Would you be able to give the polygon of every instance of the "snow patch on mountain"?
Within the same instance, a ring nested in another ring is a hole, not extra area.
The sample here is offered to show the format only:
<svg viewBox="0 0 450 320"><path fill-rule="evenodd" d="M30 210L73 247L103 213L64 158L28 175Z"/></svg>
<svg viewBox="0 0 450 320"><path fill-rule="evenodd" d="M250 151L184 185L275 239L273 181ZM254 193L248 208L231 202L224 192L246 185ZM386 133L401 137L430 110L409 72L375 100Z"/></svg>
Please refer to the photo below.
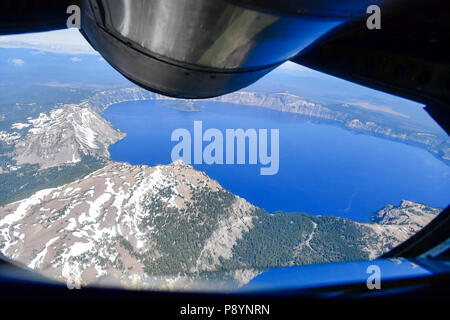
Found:
<svg viewBox="0 0 450 320"><path fill-rule="evenodd" d="M53 110L48 114L42 113L36 118L28 120L28 124L20 124L21 129L26 127L30 127L27 131L22 134L20 140L15 144L14 155L13 159L20 165L25 164L39 164L40 168L43 169L66 164L71 164L80 162L83 156L90 156L100 158L109 158L108 146L123 138L125 134L113 128L109 123L93 110L89 108L84 108L78 105L70 104L57 109Z"/></svg>

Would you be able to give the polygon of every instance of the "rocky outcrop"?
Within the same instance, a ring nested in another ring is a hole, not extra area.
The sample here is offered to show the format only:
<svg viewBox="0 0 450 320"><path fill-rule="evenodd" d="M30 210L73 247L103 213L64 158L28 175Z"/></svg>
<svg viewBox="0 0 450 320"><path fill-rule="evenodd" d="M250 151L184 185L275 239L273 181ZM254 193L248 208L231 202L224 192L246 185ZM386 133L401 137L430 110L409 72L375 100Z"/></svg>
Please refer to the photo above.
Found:
<svg viewBox="0 0 450 320"><path fill-rule="evenodd" d="M19 130L21 137L15 141L15 146L13 154L13 158L18 165L27 164L38 164L41 169L80 162L83 156L89 156L108 159L109 157L108 146L123 138L125 134L115 129L104 119L90 108L84 108L77 105L65 105L64 107L56 109L47 114L41 113L39 117L34 119L29 119L27 124L15 124L14 127Z"/></svg>
<svg viewBox="0 0 450 320"><path fill-rule="evenodd" d="M434 217L439 213L440 209L430 207L426 205L405 200L403 200L400 205L396 207L390 204L385 207L372 216L371 221L378 224L383 225L402 225L415 226L416 229L420 228L430 221Z"/></svg>
<svg viewBox="0 0 450 320"><path fill-rule="evenodd" d="M409 201L403 200L398 208L390 204L385 207L372 216L370 224L360 224L366 234L365 238L366 244L364 250L369 253L369 258L373 259L379 256L395 246L403 242L416 233L429 223L432 219L438 215L442 209L430 207L426 205Z"/></svg>

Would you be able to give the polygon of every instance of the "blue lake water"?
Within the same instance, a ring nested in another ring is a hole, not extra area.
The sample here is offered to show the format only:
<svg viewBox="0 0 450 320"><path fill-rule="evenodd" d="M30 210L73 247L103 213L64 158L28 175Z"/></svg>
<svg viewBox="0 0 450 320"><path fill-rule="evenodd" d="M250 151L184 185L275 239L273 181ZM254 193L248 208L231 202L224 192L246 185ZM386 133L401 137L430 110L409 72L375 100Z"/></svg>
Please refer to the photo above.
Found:
<svg viewBox="0 0 450 320"><path fill-rule="evenodd" d="M347 217L360 221L367 221L372 214L389 203L397 205L404 199L441 207L446 207L450 199L450 168L423 149L375 137L357 134L335 126L310 123L298 116L260 108L202 101L204 109L198 112L188 112L171 109L156 101L139 101L116 104L108 108L103 116L116 127L127 133L127 137L110 147L112 160L147 165L167 164L171 162L171 152L176 143L171 141L171 133L178 128L189 129L193 138L193 125L196 120L202 120L204 131L209 128L217 128L225 134L225 129L280 129L280 161L278 174L270 176L260 176L260 164L254 165L193 165L197 169L204 171L211 177L219 181L222 186L252 203L271 212L278 210Z"/></svg>

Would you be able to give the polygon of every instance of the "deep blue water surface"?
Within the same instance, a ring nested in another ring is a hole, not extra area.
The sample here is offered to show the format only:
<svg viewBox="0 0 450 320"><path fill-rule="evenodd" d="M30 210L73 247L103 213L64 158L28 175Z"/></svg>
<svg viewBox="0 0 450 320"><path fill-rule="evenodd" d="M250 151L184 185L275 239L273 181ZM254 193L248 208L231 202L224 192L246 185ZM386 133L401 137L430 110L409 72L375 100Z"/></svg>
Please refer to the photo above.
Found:
<svg viewBox="0 0 450 320"><path fill-rule="evenodd" d="M176 142L171 141L172 131L178 128L188 129L193 137L193 124L195 120L203 120L203 130L210 128L220 129L225 137L225 129L254 128L280 129L280 163L278 175L260 176L260 165L193 165L198 169L204 171L230 191L271 212L276 210L306 212L312 214L332 215L346 217L365 222L374 212L390 203L398 205L402 199L410 200L444 208L450 200L450 168L423 149L371 136L355 134L340 127L309 123L298 116L260 108L209 102L201 102L206 107L200 112L187 112L167 108L157 101L140 101L116 104L107 109L104 116L116 127L127 133L126 138L110 147L112 160L148 165L167 164L171 162L171 151Z"/></svg>

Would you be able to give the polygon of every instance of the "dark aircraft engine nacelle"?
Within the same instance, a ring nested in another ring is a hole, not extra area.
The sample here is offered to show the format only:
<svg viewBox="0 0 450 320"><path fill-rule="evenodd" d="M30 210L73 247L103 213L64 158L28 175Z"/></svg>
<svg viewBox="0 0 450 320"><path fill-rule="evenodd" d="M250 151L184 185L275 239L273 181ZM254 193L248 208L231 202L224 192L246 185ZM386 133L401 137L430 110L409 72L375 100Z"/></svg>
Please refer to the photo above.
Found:
<svg viewBox="0 0 450 320"><path fill-rule="evenodd" d="M109 63L130 80L143 87L169 96L187 98L207 98L235 91L251 84L285 61L293 58L331 30L350 18L333 12L331 16L312 14L296 14L258 8L252 5L253 1L199 0L83 0L82 32L91 44ZM323 1L297 1L309 4Z"/></svg>

